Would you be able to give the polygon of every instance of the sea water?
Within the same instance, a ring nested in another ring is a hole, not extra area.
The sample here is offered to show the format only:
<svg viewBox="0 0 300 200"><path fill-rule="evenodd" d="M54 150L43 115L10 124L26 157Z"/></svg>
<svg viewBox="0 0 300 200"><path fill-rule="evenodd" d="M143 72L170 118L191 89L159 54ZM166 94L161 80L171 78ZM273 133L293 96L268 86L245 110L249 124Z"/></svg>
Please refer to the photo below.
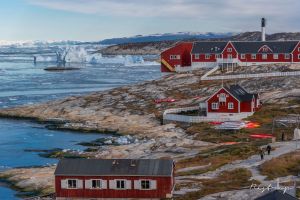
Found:
<svg viewBox="0 0 300 200"><path fill-rule="evenodd" d="M125 65L121 63L110 63L91 65L80 65L80 70L55 72L44 71L44 68L50 65L42 64L35 65L31 63L0 62L0 108L5 108L23 105L30 105L53 100L73 95L81 95L96 91L100 91L153 79L155 79L161 76L160 70L158 65L150 66L140 66L136 65L132 66ZM44 125L24 120L16 120L0 119L0 170L4 170L16 167L41 166L57 163L57 159L42 158L38 152L24 150L48 150L56 148L69 149L80 151L85 149L77 143L84 141L91 141L95 139L108 136L104 134L90 133L91 134L76 132L47 130ZM3 182L0 186L0 200L13 199L17 199L16 192L10 189Z"/></svg>

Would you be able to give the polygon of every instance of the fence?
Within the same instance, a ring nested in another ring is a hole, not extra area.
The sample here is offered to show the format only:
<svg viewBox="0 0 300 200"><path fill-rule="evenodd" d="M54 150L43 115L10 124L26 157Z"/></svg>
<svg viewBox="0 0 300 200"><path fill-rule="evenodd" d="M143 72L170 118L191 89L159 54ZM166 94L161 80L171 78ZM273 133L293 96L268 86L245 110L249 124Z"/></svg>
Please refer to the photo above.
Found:
<svg viewBox="0 0 300 200"><path fill-rule="evenodd" d="M228 118L211 118L204 116L194 116L180 115L177 113L184 112L198 110L199 110L199 107L197 106L195 107L190 107L174 109L169 109L165 111L163 115L163 119L164 123L167 121L175 121L189 123L198 123L202 122L219 121L228 121L232 119Z"/></svg>
<svg viewBox="0 0 300 200"><path fill-rule="evenodd" d="M208 73L201 77L201 80L220 80L233 79L237 79L254 78L263 78L268 77L291 76L300 76L300 71L295 71L291 72L276 72L268 73L250 74L246 74L232 75L214 76L208 77Z"/></svg>

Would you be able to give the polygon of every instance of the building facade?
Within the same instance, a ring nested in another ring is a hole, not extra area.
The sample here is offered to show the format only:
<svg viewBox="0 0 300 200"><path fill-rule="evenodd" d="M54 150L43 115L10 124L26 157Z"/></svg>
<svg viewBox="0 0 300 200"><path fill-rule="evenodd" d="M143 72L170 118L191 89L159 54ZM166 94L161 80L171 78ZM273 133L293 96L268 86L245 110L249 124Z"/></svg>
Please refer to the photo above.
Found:
<svg viewBox="0 0 300 200"><path fill-rule="evenodd" d="M174 178L174 164L173 160L145 159L136 160L126 159L62 159L59 163L55 172L55 184L56 196L58 200L75 199L148 199L154 199L171 198L175 183Z"/></svg>
<svg viewBox="0 0 300 200"><path fill-rule="evenodd" d="M250 116L261 107L261 104L259 94L252 93L248 93L245 89L238 85L232 85L228 87L226 86L221 87L217 92L207 99L206 103L207 113L207 117L211 118L226 117L230 118L236 115L243 116L243 118Z"/></svg>
<svg viewBox="0 0 300 200"><path fill-rule="evenodd" d="M176 67L187 67L200 68L220 66L247 66L263 64L276 64L281 63L285 64L290 63L300 63L300 41L230 41L226 42L206 41L201 42L195 42L191 43L182 42L178 43L169 49L161 53L161 72L174 72Z"/></svg>

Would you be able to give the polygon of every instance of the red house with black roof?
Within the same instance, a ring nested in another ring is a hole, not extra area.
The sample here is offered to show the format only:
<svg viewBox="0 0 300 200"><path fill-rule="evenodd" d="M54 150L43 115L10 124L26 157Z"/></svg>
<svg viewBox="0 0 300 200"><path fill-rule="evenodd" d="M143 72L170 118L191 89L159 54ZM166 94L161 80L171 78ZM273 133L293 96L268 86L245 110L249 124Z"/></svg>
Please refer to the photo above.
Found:
<svg viewBox="0 0 300 200"><path fill-rule="evenodd" d="M206 102L207 112L207 117L212 118L219 118L224 117L222 118L230 117L234 118L236 116L240 116L236 118L245 118L251 115L261 107L261 104L259 94L255 93L248 93L244 88L239 85L232 85L230 86L223 86L209 98L208 98Z"/></svg>
<svg viewBox="0 0 300 200"><path fill-rule="evenodd" d="M222 41L201 41L199 42L188 43L182 42L177 44L166 51L162 52L161 57L162 62L161 66L162 72L174 72L176 67L208 68L211 68L217 66L247 66L263 64L277 64L300 63L300 41L230 41L226 42Z"/></svg>
<svg viewBox="0 0 300 200"><path fill-rule="evenodd" d="M130 159L63 159L58 164L55 173L55 181L56 199L60 200L79 199L132 199L136 198L141 199L156 199L171 198L175 183L174 178L174 163L172 160L164 159L140 159L136 160Z"/></svg>

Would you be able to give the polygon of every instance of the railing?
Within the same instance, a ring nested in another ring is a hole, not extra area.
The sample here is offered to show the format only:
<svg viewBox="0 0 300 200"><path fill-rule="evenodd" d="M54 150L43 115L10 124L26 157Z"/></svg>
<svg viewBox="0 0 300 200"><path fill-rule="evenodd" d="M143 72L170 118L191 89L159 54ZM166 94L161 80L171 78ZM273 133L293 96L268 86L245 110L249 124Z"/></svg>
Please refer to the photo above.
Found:
<svg viewBox="0 0 300 200"><path fill-rule="evenodd" d="M238 79L255 78L273 77L288 76L300 76L300 71L294 71L292 72L279 72L267 73L251 74L247 74L231 75L213 76L209 77L204 75L204 76L201 77L201 80L219 80Z"/></svg>
<svg viewBox="0 0 300 200"><path fill-rule="evenodd" d="M164 123L167 121L175 121L189 123L196 123L214 121L226 121L231 119L229 118L211 118L204 116L193 116L181 115L177 114L177 113L189 111L199 110L199 107L197 106L193 107L190 107L173 109L169 109L165 111L163 115L163 119Z"/></svg>
<svg viewBox="0 0 300 200"><path fill-rule="evenodd" d="M218 58L217 61L217 63L221 64L224 63L238 63L239 61L239 59L235 58L228 58L226 59L222 58Z"/></svg>

